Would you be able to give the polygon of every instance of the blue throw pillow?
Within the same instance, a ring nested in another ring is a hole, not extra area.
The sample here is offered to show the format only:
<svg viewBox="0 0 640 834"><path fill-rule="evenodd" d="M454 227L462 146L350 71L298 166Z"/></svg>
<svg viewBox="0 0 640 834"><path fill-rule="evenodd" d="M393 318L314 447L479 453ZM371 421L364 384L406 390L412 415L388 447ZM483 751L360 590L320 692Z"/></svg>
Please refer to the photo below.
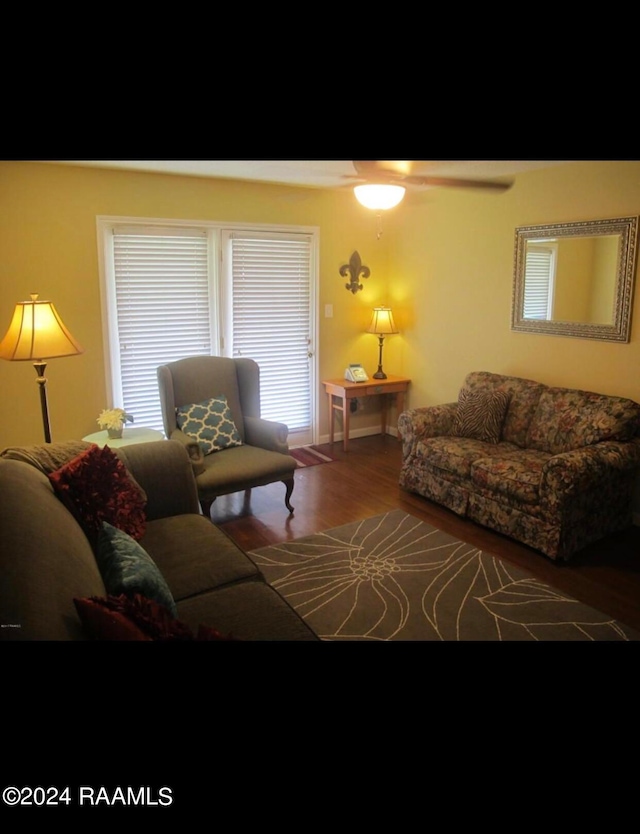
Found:
<svg viewBox="0 0 640 834"><path fill-rule="evenodd" d="M175 601L165 580L151 556L130 535L104 521L98 537L97 552L97 562L108 594L116 596L122 594L129 596L140 594L164 606L175 617L177 613Z"/></svg>
<svg viewBox="0 0 640 834"><path fill-rule="evenodd" d="M226 397L222 394L204 401L180 406L176 410L176 419L178 426L184 433L197 439L204 455L231 447L242 445L242 440L233 419Z"/></svg>

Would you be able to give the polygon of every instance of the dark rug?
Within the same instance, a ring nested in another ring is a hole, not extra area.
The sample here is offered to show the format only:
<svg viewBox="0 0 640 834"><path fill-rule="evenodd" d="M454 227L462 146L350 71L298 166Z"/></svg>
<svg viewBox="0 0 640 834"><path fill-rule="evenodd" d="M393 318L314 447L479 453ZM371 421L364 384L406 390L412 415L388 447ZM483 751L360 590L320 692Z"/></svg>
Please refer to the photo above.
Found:
<svg viewBox="0 0 640 834"><path fill-rule="evenodd" d="M307 446L290 449L290 453L296 460L297 466L300 468L312 466L320 464L329 463L336 459L326 452L322 452L314 446Z"/></svg>
<svg viewBox="0 0 640 834"><path fill-rule="evenodd" d="M296 540L255 550L250 554L270 584L282 594L323 640L337 641L640 641L639 633L533 577L521 569L457 539L399 510L394 511Z"/></svg>

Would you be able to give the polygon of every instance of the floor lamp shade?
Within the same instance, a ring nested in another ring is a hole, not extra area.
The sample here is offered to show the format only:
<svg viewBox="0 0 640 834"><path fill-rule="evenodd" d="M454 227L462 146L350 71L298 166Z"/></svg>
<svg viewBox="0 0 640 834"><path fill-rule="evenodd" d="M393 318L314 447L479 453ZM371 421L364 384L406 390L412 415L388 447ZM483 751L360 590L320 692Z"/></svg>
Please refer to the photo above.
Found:
<svg viewBox="0 0 640 834"><path fill-rule="evenodd" d="M382 368L382 352L384 339L385 335L395 334L399 332L396 327L391 309L387 307L375 307L373 313L367 332L378 335L379 341L379 360L378 369L372 378L381 379L386 379L387 377Z"/></svg>
<svg viewBox="0 0 640 834"><path fill-rule="evenodd" d="M38 300L38 295L32 295L31 300L17 303L8 331L0 344L0 357L12 361L36 361L80 354L84 350L70 333L62 321L52 302Z"/></svg>
<svg viewBox="0 0 640 834"><path fill-rule="evenodd" d="M8 331L0 343L0 357L9 361L32 361L36 370L40 392L45 442L51 442L48 412L45 371L46 367L45 360L75 355L83 353L83 349L71 334L62 321L52 302L38 300L38 294L32 294L30 301L17 303Z"/></svg>

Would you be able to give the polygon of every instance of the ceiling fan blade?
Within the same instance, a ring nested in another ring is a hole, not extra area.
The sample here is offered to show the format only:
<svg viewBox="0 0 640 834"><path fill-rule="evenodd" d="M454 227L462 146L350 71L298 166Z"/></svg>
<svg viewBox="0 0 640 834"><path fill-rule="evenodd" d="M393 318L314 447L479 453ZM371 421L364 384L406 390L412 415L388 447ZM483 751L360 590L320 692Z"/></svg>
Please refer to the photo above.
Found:
<svg viewBox="0 0 640 834"><path fill-rule="evenodd" d="M455 178L424 176L408 176L403 178L403 182L411 185L468 188L489 189L493 190L504 191L508 189L513 185L513 181L497 181Z"/></svg>
<svg viewBox="0 0 640 834"><path fill-rule="evenodd" d="M404 177L411 173L411 163L406 161L353 161L353 165L358 175L366 177Z"/></svg>
<svg viewBox="0 0 640 834"><path fill-rule="evenodd" d="M476 179L465 179L461 178L411 174L412 165L415 169L415 163L407 161L352 161L357 176L367 178L373 181L407 185L424 186L468 188L501 191L505 191L513 185L513 181L500 181Z"/></svg>

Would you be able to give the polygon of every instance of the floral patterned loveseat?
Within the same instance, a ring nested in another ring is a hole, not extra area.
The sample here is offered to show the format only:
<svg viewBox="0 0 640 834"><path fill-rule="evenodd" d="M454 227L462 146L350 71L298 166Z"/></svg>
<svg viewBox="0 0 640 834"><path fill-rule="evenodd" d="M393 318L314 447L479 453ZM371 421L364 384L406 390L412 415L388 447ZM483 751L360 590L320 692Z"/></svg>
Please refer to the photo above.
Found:
<svg viewBox="0 0 640 834"><path fill-rule="evenodd" d="M630 525L635 478L640 467L640 404L628 399L567 388L551 387L531 380L481 371L468 374L456 402L404 411L398 418L398 430L403 442L403 458L399 486L441 504L460 515L527 544L554 559L566 560L587 544Z"/></svg>

